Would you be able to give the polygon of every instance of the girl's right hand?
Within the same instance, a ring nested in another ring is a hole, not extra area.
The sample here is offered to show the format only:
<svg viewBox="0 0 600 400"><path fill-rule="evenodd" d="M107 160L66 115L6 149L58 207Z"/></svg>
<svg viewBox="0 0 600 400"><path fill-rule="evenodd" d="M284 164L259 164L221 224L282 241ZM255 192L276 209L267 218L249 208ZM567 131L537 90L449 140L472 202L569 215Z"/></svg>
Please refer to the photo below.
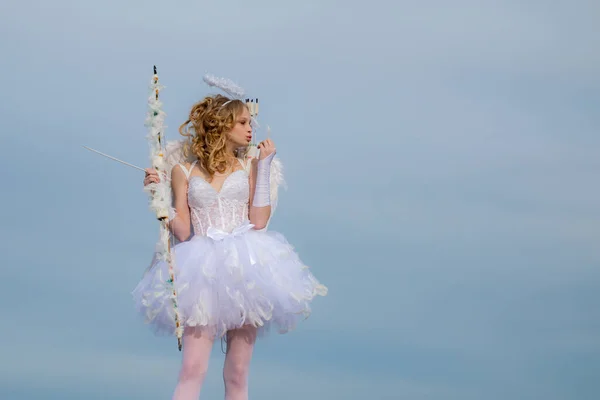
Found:
<svg viewBox="0 0 600 400"><path fill-rule="evenodd" d="M145 171L144 186L146 186L151 183L158 183L160 182L160 178L157 171L154 169L150 168L146 168Z"/></svg>

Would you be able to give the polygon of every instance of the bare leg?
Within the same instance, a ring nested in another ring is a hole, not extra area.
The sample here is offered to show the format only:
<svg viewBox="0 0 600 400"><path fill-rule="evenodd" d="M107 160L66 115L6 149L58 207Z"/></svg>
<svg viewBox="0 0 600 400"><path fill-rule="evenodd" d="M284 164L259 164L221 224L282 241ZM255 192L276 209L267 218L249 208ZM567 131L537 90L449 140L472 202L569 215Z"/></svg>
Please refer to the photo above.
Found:
<svg viewBox="0 0 600 400"><path fill-rule="evenodd" d="M182 364L177 385L173 395L172 400L198 400L202 384L206 375L210 355L213 343L213 338L203 333L185 328L183 339L183 349Z"/></svg>
<svg viewBox="0 0 600 400"><path fill-rule="evenodd" d="M223 376L225 385L225 400L248 400L248 379L249 367L252 355L257 332L256 328L248 326L228 332L227 350L223 372Z"/></svg>

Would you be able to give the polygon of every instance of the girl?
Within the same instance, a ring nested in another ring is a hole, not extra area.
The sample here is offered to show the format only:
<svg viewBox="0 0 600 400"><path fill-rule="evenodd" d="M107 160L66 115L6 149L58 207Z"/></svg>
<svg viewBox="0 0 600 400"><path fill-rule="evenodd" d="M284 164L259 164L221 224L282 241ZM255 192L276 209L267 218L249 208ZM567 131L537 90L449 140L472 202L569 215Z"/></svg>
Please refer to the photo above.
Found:
<svg viewBox="0 0 600 400"><path fill-rule="evenodd" d="M174 215L170 220L170 231L180 242L172 248L177 271L175 277L178 307L184 329L182 365L173 400L197 399L207 370L210 352L215 338L226 337L227 349L223 373L226 400L239 400L248 398L248 370L256 337L275 325L281 334L293 329L297 320L310 314L310 303L316 295L327 295L327 288L318 282L281 234L266 230L272 211L270 192L270 173L276 151L273 141L268 139L257 145L260 152L258 159L247 159L246 152L252 139L251 115L244 101L218 95L207 97L192 107L189 118L180 128L180 133L188 138L182 150L191 162L176 164L171 171L171 186L173 194ZM156 331L172 334L175 330L174 314L168 280L168 263L155 259L133 293L137 308L145 316ZM160 182L159 174L154 169L146 169L144 186Z"/></svg>

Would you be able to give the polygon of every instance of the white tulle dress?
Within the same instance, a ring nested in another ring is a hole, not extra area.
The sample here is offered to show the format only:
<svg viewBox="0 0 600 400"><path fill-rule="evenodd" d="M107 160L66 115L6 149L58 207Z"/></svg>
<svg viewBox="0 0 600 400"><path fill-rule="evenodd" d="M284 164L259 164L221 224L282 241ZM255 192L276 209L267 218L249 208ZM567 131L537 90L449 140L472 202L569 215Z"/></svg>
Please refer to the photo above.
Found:
<svg viewBox="0 0 600 400"><path fill-rule="evenodd" d="M175 267L175 285L181 322L186 327L197 327L216 336L221 336L229 330L249 324L258 327L258 333L260 337L274 326L279 333L285 333L294 328L299 320L308 317L311 311L310 304L316 295L327 295L327 288L317 280L292 247L280 233L266 230L256 231L248 220L249 188L249 178L247 168L229 174L218 193L203 177L189 175L189 171L181 165L189 180L188 199L194 235L187 241L176 244L173 248ZM175 320L168 266L165 261L155 258L145 274L132 293L137 309L158 334L175 334Z"/></svg>

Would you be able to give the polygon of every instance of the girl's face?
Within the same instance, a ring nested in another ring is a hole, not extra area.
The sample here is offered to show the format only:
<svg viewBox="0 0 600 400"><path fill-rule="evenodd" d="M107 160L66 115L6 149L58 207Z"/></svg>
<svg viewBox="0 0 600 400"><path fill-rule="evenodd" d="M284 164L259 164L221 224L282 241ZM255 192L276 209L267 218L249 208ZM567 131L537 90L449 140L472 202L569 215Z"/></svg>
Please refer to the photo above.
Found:
<svg viewBox="0 0 600 400"><path fill-rule="evenodd" d="M250 114L246 106L245 108L244 106L242 114L238 115L233 128L229 133L229 140L238 147L245 147L251 142L252 138L252 131Z"/></svg>

